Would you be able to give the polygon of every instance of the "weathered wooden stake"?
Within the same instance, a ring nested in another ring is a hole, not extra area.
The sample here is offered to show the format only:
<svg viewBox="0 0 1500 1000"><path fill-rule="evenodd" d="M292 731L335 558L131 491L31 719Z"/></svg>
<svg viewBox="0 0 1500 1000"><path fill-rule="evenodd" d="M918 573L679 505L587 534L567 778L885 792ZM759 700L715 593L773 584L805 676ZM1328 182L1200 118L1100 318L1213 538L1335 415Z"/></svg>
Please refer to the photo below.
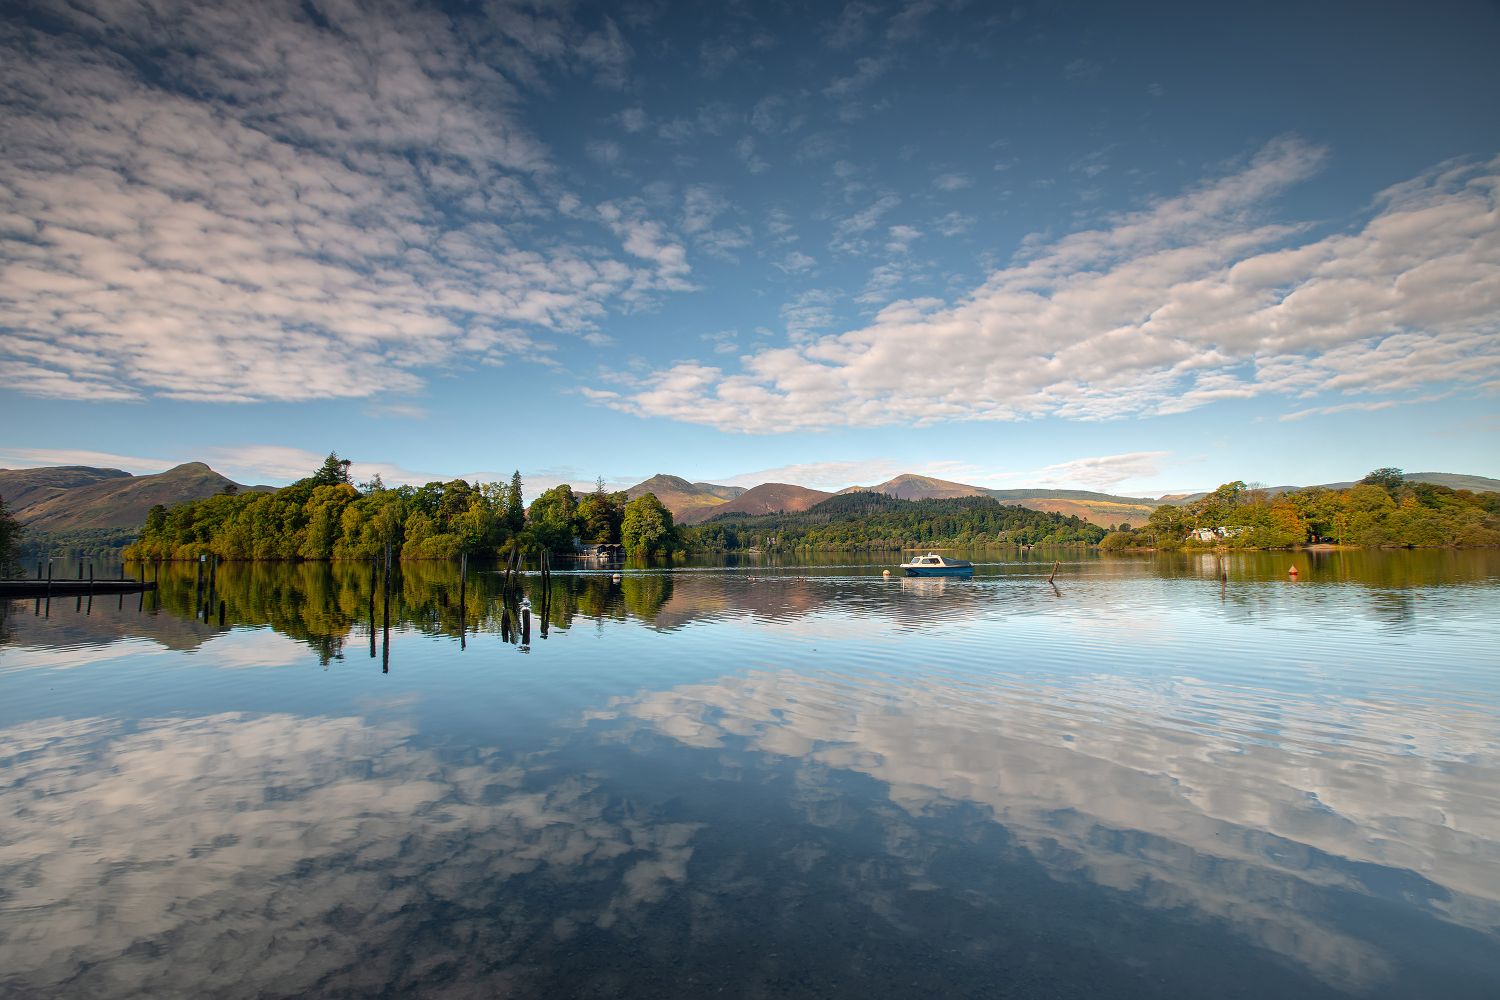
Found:
<svg viewBox="0 0 1500 1000"><path fill-rule="evenodd" d="M1055 561L1052 571L1048 578L1048 583L1051 584L1060 565L1060 561Z"/></svg>
<svg viewBox="0 0 1500 1000"><path fill-rule="evenodd" d="M391 582L392 542L386 541L386 566L384 578L382 620L382 673L389 673L389 623Z"/></svg>
<svg viewBox="0 0 1500 1000"><path fill-rule="evenodd" d="M376 643L375 598L377 586L377 557L372 556L370 566L369 627L369 650L370 658L375 658L377 654Z"/></svg>

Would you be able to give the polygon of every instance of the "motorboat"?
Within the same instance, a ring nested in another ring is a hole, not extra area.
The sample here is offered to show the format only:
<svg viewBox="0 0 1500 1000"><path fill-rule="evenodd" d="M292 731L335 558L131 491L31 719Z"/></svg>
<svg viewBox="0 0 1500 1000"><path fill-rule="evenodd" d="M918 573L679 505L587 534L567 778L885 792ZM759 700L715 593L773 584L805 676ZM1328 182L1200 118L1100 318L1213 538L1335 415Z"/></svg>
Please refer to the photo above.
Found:
<svg viewBox="0 0 1500 1000"><path fill-rule="evenodd" d="M899 566L907 576L966 576L973 574L973 564L967 561L953 559L934 553L930 553L923 555L915 556Z"/></svg>

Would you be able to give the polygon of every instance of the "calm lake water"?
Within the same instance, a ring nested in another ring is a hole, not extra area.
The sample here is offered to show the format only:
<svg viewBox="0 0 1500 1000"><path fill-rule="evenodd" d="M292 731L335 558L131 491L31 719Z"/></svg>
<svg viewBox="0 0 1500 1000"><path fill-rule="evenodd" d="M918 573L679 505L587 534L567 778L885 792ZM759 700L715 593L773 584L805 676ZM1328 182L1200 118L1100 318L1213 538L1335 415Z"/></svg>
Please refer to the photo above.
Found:
<svg viewBox="0 0 1500 1000"><path fill-rule="evenodd" d="M1073 552L1048 584L1053 555L977 554L973 580L882 579L883 561L841 558L810 566L751 564L555 574L547 595L534 575L521 585L538 612L527 637L518 635L495 573L410 564L393 579L389 603L366 565L221 566L207 616L198 616L193 566L163 568L160 595L10 602L0 620L0 995L21 997L548 996L1435 997L1500 997L1500 552L1425 552L1099 558Z"/></svg>

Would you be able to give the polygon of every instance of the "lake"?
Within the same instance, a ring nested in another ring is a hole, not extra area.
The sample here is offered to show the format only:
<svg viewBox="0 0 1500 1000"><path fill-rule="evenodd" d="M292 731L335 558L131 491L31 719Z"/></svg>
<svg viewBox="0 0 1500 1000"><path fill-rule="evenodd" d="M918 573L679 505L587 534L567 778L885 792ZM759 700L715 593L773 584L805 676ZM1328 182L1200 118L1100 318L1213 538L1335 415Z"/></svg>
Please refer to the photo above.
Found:
<svg viewBox="0 0 1500 1000"><path fill-rule="evenodd" d="M409 563L385 586L364 564L224 565L200 602L193 565L163 566L158 594L5 603L0 634L0 995L24 997L540 996L551 997L1497 997L1500 978L1500 551L1103 556L978 551L973 580L883 578L894 558L825 557L805 566L763 561L553 574L519 581L535 612L526 634L496 571Z"/></svg>

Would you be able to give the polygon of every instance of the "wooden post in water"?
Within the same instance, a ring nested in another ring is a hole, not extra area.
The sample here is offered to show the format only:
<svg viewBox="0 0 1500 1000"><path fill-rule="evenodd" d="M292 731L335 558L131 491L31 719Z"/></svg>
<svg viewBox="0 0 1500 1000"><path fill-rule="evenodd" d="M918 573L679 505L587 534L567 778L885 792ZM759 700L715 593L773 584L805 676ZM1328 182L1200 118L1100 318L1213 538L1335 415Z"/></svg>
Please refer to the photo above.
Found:
<svg viewBox="0 0 1500 1000"><path fill-rule="evenodd" d="M384 582L383 610L382 615L382 673L386 675L389 671L389 619L391 580L391 567L392 555L391 542L387 540L385 558L386 566Z"/></svg>
<svg viewBox="0 0 1500 1000"><path fill-rule="evenodd" d="M372 555L370 566L369 627L369 652L370 658L375 658L377 654L376 645L375 598L377 586L377 558Z"/></svg>
<svg viewBox="0 0 1500 1000"><path fill-rule="evenodd" d="M1055 561L1054 566L1048 578L1048 583L1052 584L1056 573L1060 565L1060 561Z"/></svg>
<svg viewBox="0 0 1500 1000"><path fill-rule="evenodd" d="M460 639L461 651L466 649L466 588L467 566L467 551L461 554L460 577L460 593L459 597L460 611Z"/></svg>

